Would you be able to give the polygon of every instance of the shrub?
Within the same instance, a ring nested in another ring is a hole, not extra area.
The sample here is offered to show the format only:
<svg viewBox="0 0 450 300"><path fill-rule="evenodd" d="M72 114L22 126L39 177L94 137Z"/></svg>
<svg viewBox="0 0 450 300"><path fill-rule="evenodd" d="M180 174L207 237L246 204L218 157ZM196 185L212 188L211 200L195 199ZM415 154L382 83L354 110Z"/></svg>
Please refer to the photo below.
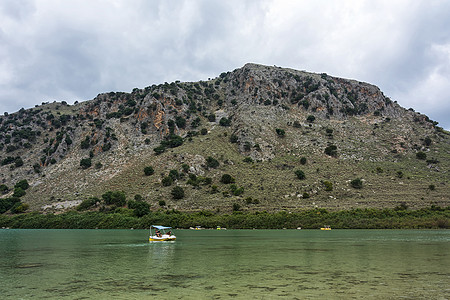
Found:
<svg viewBox="0 0 450 300"><path fill-rule="evenodd" d="M425 160L426 158L426 153L425 153L421 151L420 151L416 153L416 158L421 160Z"/></svg>
<svg viewBox="0 0 450 300"><path fill-rule="evenodd" d="M353 188L357 189L361 189L363 187L363 183L361 179L359 178L355 178L357 179L353 179L350 183Z"/></svg>
<svg viewBox="0 0 450 300"><path fill-rule="evenodd" d="M233 203L232 210L235 211L239 211L241 207L238 203Z"/></svg>
<svg viewBox="0 0 450 300"><path fill-rule="evenodd" d="M207 156L206 163L209 168L217 168L219 166L219 162L215 159L213 157L209 156L208 158Z"/></svg>
<svg viewBox="0 0 450 300"><path fill-rule="evenodd" d="M102 195L102 199L104 200L107 205L111 205L124 206L126 203L126 197L125 192L121 191L108 191Z"/></svg>
<svg viewBox="0 0 450 300"><path fill-rule="evenodd" d="M20 213L24 213L29 207L29 205L25 203L17 202L19 203L13 204L15 205L11 208L11 212L15 214Z"/></svg>
<svg viewBox="0 0 450 300"><path fill-rule="evenodd" d="M377 167L376 170L377 173L383 173L384 171L381 167Z"/></svg>
<svg viewBox="0 0 450 300"><path fill-rule="evenodd" d="M332 157L337 157L337 146L330 144L332 145L327 146L324 151L324 153Z"/></svg>
<svg viewBox="0 0 450 300"><path fill-rule="evenodd" d="M173 188L171 192L173 198L176 199L180 199L184 198L184 191L182 187L178 186L177 186Z"/></svg>
<svg viewBox="0 0 450 300"><path fill-rule="evenodd" d="M14 188L14 190L13 197L17 197L19 198L25 195L26 194L25 189L24 191L21 187L18 187Z"/></svg>
<svg viewBox="0 0 450 300"><path fill-rule="evenodd" d="M227 174L223 174L220 181L221 182L225 184L227 184L234 183L235 181L235 180L231 175Z"/></svg>
<svg viewBox="0 0 450 300"><path fill-rule="evenodd" d="M325 187L325 191L332 191L333 189L333 184L329 181L322 181L322 182Z"/></svg>
<svg viewBox="0 0 450 300"><path fill-rule="evenodd" d="M162 180L162 185L164 186L168 186L172 185L173 182L173 178L170 176L165 176Z"/></svg>
<svg viewBox="0 0 450 300"><path fill-rule="evenodd" d="M91 167L92 163L91 158L83 158L85 159L81 159L80 164L80 165L83 169L87 169L87 168Z"/></svg>
<svg viewBox="0 0 450 300"><path fill-rule="evenodd" d="M283 137L285 136L285 130L277 128L276 127L276 132L278 136Z"/></svg>
<svg viewBox="0 0 450 300"><path fill-rule="evenodd" d="M29 188L29 184L26 179L22 180L21 180L16 183L14 187L17 188L22 188L23 190L27 190Z"/></svg>
<svg viewBox="0 0 450 300"><path fill-rule="evenodd" d="M9 188L4 184L1 184L0 187L0 193L4 194L8 192Z"/></svg>
<svg viewBox="0 0 450 300"><path fill-rule="evenodd" d="M143 201L135 201L134 206L134 210L133 214L138 217L141 217L150 213L150 207L148 203Z"/></svg>
<svg viewBox="0 0 450 300"><path fill-rule="evenodd" d="M165 206L166 204L165 200L159 200L158 204L160 205L158 206Z"/></svg>
<svg viewBox="0 0 450 300"><path fill-rule="evenodd" d="M226 127L232 126L231 125L231 119L229 119L224 117L220 119L219 124L220 125Z"/></svg>
<svg viewBox="0 0 450 300"><path fill-rule="evenodd" d="M238 141L238 136L234 134L231 134L230 138L229 139L230 142L233 143L237 143Z"/></svg>
<svg viewBox="0 0 450 300"><path fill-rule="evenodd" d="M202 136L203 135L206 135L208 131L206 128L202 128L200 132Z"/></svg>
<svg viewBox="0 0 450 300"><path fill-rule="evenodd" d="M306 157L301 157L300 162L302 165L305 165L307 161Z"/></svg>
<svg viewBox="0 0 450 300"><path fill-rule="evenodd" d="M230 191L231 191L233 195L238 196L242 194L243 194L244 190L244 188L242 187L238 188L237 185L233 184L231 184L230 187Z"/></svg>
<svg viewBox="0 0 450 300"><path fill-rule="evenodd" d="M250 157L245 157L243 160L243 162L249 163L253 163L253 159Z"/></svg>
<svg viewBox="0 0 450 300"><path fill-rule="evenodd" d="M0 199L0 214L1 214L7 211L13 207L16 203L20 202L20 199L17 197L10 197L8 198L4 198Z"/></svg>
<svg viewBox="0 0 450 300"><path fill-rule="evenodd" d="M186 173L188 172L190 168L188 164L182 164L182 167L181 165L183 172L187 172Z"/></svg>
<svg viewBox="0 0 450 300"><path fill-rule="evenodd" d="M296 175L298 179L302 180L306 178L304 177L306 177L304 172L301 170L297 170L295 171L295 175Z"/></svg>
<svg viewBox="0 0 450 300"><path fill-rule="evenodd" d="M304 199L310 198L310 194L306 192L304 192L302 196Z"/></svg>
<svg viewBox="0 0 450 300"><path fill-rule="evenodd" d="M76 209L79 211L87 210L88 209L95 205L96 205L97 202L101 202L99 201L101 200L96 197L91 197L89 198L84 200L78 205Z"/></svg>
<svg viewBox="0 0 450 300"><path fill-rule="evenodd" d="M316 118L314 117L316 116L310 115L307 117L307 121L310 123L314 122Z"/></svg>
<svg viewBox="0 0 450 300"><path fill-rule="evenodd" d="M424 143L427 147L431 145L432 141L430 137L426 137L424 140Z"/></svg>
<svg viewBox="0 0 450 300"><path fill-rule="evenodd" d="M397 176L398 178L402 178L404 174L403 173L402 171L397 171Z"/></svg>
<svg viewBox="0 0 450 300"><path fill-rule="evenodd" d="M428 189L432 191L435 190L435 185L434 184L430 184L428 188L430 188Z"/></svg>
<svg viewBox="0 0 450 300"><path fill-rule="evenodd" d="M207 117L209 122L215 122L216 121L216 117L215 114L211 113L211 114L207 116L209 117Z"/></svg>

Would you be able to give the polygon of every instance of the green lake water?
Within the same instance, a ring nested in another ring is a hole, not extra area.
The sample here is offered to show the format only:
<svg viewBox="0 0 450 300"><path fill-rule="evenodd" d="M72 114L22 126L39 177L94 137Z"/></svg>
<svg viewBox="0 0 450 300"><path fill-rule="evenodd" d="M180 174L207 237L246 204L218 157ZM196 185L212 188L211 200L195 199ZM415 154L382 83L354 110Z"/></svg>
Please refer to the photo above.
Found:
<svg viewBox="0 0 450 300"><path fill-rule="evenodd" d="M177 242L148 242L148 231L142 230L22 230L2 229L0 233L0 299L7 299L450 299L450 231L446 230L222 230L176 230Z"/></svg>

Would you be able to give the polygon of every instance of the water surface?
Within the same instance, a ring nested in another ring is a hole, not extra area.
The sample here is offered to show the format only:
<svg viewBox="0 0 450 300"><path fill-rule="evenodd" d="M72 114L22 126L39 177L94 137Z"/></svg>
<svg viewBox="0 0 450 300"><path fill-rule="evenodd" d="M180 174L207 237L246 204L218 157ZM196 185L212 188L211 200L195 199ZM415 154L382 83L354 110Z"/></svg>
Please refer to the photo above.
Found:
<svg viewBox="0 0 450 300"><path fill-rule="evenodd" d="M148 232L144 230L0 230L0 294L2 299L218 299L419 299L450 299L450 231L442 230L334 230L330 231L310 230L176 230L178 239L174 242L148 242Z"/></svg>

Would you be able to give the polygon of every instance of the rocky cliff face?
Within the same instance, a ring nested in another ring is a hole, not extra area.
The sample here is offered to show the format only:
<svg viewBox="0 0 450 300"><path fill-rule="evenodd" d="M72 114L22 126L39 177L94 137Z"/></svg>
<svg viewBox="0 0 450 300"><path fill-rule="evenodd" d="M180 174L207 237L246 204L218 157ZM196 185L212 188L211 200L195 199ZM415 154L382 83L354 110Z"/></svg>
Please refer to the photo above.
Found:
<svg viewBox="0 0 450 300"><path fill-rule="evenodd" d="M388 98L375 86L365 83L289 69L251 64L206 81L167 83L134 90L130 93L112 92L98 95L95 99L70 106L63 102L44 103L33 108L0 117L0 184L7 185L3 197L10 197L15 183L21 179L27 179L31 187L23 198L33 209L40 210L63 201L73 205L91 196L98 196L108 190L123 190L129 194L143 194L145 199L157 208L156 200L166 199L171 202L170 187L161 186L161 180L171 169L179 170L185 177L175 179L175 183L189 190L183 201L171 203L172 208L188 210L211 209L230 206L230 203L258 196L260 205L250 209L304 208L319 204L328 207L341 207L339 203L349 203L355 207L354 192L343 187L339 197L352 200L329 203L330 196L322 192L321 183L325 179L344 185L330 173L322 174L320 168L342 164L348 177L371 177L375 167L366 168L366 163L401 163L414 159L417 151L424 151L441 159L429 160L428 168L415 177L432 176L432 181L439 185L448 180L448 172L441 169L448 167L448 134L425 116L403 108ZM227 196L227 186L222 186L218 178L225 173L241 174L247 195L237 197ZM298 184L287 170L301 167L297 160L301 157L308 157L309 167L317 176L309 175L307 184ZM192 188L188 181L188 174L209 176L220 193L211 193L209 186ZM413 202L413 206L428 205L430 201L449 204L447 198L436 192L436 197L426 203L418 204L422 199L410 196L402 196L403 200ZM263 169L276 173L281 181L295 182L295 186L277 189L278 181L263 177ZM142 174L144 165L151 165L158 171L148 179ZM220 168L208 168L207 157L219 160ZM397 170L390 165L392 177L397 172L415 167L405 163ZM317 196L315 201L302 199L305 191ZM388 198L384 203L381 199L378 205L394 205L395 199ZM362 206L378 206L374 197ZM257 164L241 164L244 158ZM326 153L325 148L330 147L336 151ZM260 166L261 172L251 172ZM449 190L445 183L443 193ZM279 198L287 199L281 205Z"/></svg>

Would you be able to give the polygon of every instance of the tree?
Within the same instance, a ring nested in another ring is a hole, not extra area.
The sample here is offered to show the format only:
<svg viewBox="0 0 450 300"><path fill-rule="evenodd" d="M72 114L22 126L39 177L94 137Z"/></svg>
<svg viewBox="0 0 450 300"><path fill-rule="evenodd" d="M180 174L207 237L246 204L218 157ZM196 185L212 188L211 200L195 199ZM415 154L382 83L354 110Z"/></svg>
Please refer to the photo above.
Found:
<svg viewBox="0 0 450 300"><path fill-rule="evenodd" d="M147 176L153 175L154 174L154 170L152 166L146 166L144 169L144 174Z"/></svg>
<svg viewBox="0 0 450 300"><path fill-rule="evenodd" d="M178 186L177 186L173 188L171 192L173 198L176 199L180 199L184 198L184 191L182 187Z"/></svg>
<svg viewBox="0 0 450 300"><path fill-rule="evenodd" d="M301 170L297 170L295 171L295 175L296 175L298 179L302 180L306 178L305 173Z"/></svg>
<svg viewBox="0 0 450 300"><path fill-rule="evenodd" d="M150 206L147 202L141 201L135 201L134 208L134 215L138 217L141 217L150 213Z"/></svg>

